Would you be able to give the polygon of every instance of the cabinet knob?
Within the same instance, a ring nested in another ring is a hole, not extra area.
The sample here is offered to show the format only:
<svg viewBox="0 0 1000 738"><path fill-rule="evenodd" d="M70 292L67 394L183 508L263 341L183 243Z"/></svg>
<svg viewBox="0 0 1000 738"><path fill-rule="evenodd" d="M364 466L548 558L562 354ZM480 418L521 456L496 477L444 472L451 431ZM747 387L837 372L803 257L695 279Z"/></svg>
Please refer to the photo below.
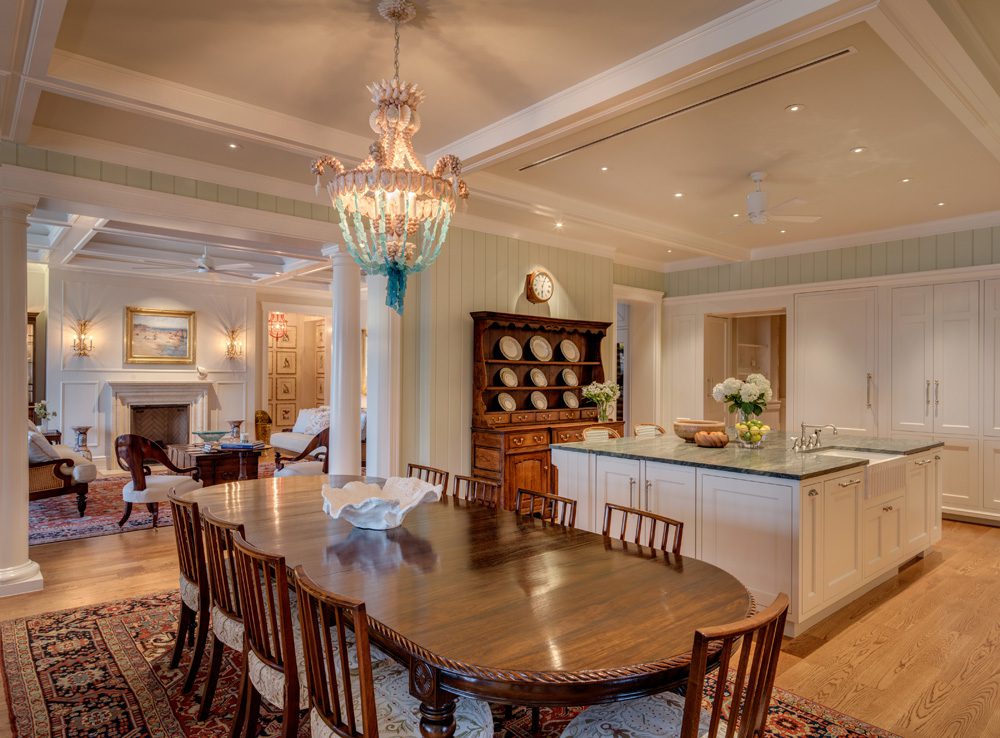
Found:
<svg viewBox="0 0 1000 738"><path fill-rule="evenodd" d="M889 512L894 510L894 507L890 505L891 506L884 506L882 511Z"/></svg>
<svg viewBox="0 0 1000 738"><path fill-rule="evenodd" d="M817 490L815 489L811 489L808 493L809 498L810 497L815 497L819 494Z"/></svg>

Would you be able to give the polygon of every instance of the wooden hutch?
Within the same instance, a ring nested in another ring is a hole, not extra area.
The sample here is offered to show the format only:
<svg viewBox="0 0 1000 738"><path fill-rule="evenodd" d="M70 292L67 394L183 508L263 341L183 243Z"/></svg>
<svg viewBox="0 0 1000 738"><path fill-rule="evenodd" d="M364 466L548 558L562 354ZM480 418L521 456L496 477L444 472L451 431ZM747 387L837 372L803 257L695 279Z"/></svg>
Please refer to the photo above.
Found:
<svg viewBox="0 0 1000 738"><path fill-rule="evenodd" d="M490 312L473 312L472 475L500 483L504 508L513 509L518 488L557 493L557 472L551 465L550 444L582 440L582 429L598 424L596 407L584 404L582 388L593 381L604 382L605 376L601 356L601 344L611 323ZM552 348L551 360L541 361L533 355L529 343L533 336L541 336ZM500 351L500 340L508 335L521 345L521 359L506 359ZM560 343L565 340L572 342L578 350L577 360L571 361L561 352ZM529 398L534 391L542 392L547 401L547 408L539 410L533 407ZM518 382L512 387L501 382L500 373L505 367L514 371ZM506 393L514 399L516 407L508 412L499 405L500 393ZM535 386L530 377L531 370L538 368L545 374L546 386ZM571 368L577 375L577 385L567 385L562 375L565 368ZM572 408L564 402L564 392L574 392L580 407ZM622 434L623 422L605 423Z"/></svg>

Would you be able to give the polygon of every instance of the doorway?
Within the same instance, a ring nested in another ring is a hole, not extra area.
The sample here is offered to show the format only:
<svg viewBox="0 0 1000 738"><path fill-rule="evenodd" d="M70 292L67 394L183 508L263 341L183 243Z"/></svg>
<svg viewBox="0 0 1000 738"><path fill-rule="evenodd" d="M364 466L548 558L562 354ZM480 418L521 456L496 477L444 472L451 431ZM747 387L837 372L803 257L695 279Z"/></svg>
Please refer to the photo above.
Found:
<svg viewBox="0 0 1000 738"><path fill-rule="evenodd" d="M662 423L661 394L661 358L662 292L615 285L615 322L613 330L613 376L622 388L616 417L624 422L625 435L631 435L634 425L640 423Z"/></svg>
<svg viewBox="0 0 1000 738"><path fill-rule="evenodd" d="M745 314L706 315L704 329L704 387L703 418L730 423L734 422L724 404L717 402L712 395L713 387L728 377L735 377L744 381L749 374L762 374L770 380L774 396L762 416L762 421L777 431L785 428L786 346L786 315L784 310L776 311Z"/></svg>

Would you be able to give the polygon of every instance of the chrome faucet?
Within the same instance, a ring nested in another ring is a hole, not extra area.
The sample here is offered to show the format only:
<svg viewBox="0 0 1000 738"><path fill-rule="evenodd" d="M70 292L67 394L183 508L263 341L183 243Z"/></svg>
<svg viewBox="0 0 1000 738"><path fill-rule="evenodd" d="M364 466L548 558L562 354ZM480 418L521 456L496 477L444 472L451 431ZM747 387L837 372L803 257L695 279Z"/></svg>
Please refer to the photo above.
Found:
<svg viewBox="0 0 1000 738"><path fill-rule="evenodd" d="M837 435L839 431L837 427L831 424L819 425L809 424L802 422L801 424L799 437L793 437L792 451L810 450L821 446L821 431L827 428L832 429L833 435ZM807 437L807 429L814 429L813 433Z"/></svg>

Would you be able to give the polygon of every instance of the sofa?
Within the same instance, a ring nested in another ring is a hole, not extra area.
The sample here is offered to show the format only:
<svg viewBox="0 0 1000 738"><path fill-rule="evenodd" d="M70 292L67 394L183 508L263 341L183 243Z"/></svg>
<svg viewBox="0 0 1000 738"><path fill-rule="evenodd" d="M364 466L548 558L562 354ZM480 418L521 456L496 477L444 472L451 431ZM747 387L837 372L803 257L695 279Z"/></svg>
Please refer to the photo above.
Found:
<svg viewBox="0 0 1000 738"><path fill-rule="evenodd" d="M324 405L319 407L300 410L293 427L276 432L272 432L270 438L270 445L288 456L297 456L304 450L316 434L329 426L329 407ZM362 466L365 462L366 446L366 428L367 418L366 409L361 409L361 444ZM313 450L312 455L316 455L326 451L326 447Z"/></svg>
<svg viewBox="0 0 1000 738"><path fill-rule="evenodd" d="M97 478L97 467L92 461L62 444L52 445L29 420L28 433L29 500L34 500L69 494L75 494L77 498L77 508L81 518L85 515L89 483Z"/></svg>

